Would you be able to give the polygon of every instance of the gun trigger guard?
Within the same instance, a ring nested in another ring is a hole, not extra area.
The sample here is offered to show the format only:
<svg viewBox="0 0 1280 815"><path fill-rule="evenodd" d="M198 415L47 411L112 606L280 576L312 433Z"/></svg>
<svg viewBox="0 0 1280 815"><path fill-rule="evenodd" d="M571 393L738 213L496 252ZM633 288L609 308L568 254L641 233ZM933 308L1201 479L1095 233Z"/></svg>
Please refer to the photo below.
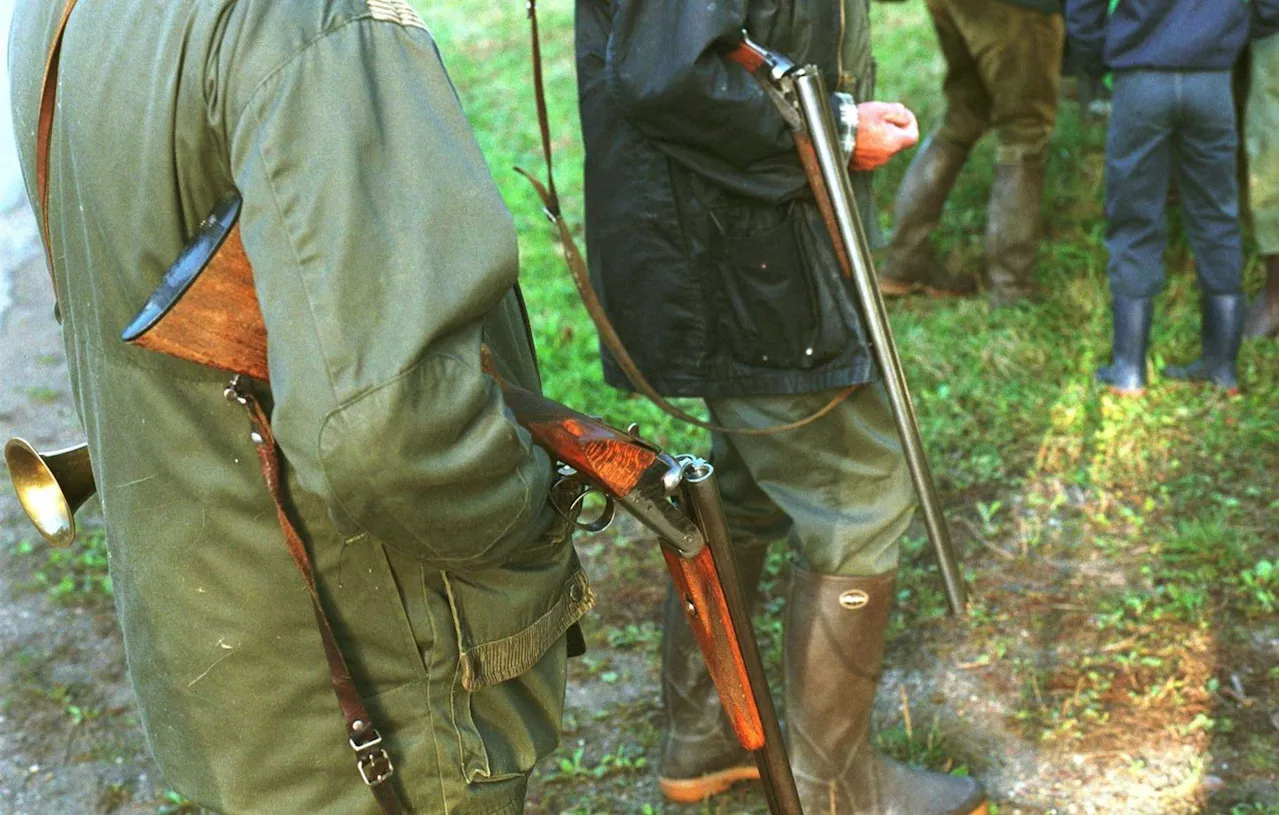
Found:
<svg viewBox="0 0 1280 815"><path fill-rule="evenodd" d="M550 503L553 509L565 520L578 529L591 534L603 531L611 525L616 516L616 504L612 497L605 495L605 507L594 520L587 522L579 520L583 503L588 495L598 491L588 487L575 495L567 508L562 506L554 494Z"/></svg>
<svg viewBox="0 0 1280 815"><path fill-rule="evenodd" d="M606 504L600 515L593 521L584 523L575 519L574 523L577 528L590 534L601 532L611 526L616 516L616 504L612 497L605 496ZM583 493L576 503L580 503L589 493Z"/></svg>

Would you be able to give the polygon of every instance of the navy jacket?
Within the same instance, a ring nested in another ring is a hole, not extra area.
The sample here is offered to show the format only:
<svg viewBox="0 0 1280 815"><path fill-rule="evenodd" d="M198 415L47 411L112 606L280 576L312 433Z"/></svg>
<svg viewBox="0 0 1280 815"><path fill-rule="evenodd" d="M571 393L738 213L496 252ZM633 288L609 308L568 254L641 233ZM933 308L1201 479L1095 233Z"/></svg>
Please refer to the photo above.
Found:
<svg viewBox="0 0 1280 815"><path fill-rule="evenodd" d="M1111 16L1107 14L1108 0L1066 0L1066 23L1074 67L1096 77L1106 70L1230 70L1248 38L1276 32L1276 0L1120 0Z"/></svg>

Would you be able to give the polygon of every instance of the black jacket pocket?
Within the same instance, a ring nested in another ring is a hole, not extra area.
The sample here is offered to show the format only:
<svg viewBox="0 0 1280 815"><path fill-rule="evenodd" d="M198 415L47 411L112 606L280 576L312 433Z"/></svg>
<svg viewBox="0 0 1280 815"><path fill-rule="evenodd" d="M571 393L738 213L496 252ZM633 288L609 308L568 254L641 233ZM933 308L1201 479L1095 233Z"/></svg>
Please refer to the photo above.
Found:
<svg viewBox="0 0 1280 815"><path fill-rule="evenodd" d="M811 280L799 247L791 217L770 228L744 235L730 234L727 216L712 214L712 248L719 276L721 301L718 305L724 344L736 361L753 366L782 369L811 368L831 359L829 351L815 347L821 317Z"/></svg>

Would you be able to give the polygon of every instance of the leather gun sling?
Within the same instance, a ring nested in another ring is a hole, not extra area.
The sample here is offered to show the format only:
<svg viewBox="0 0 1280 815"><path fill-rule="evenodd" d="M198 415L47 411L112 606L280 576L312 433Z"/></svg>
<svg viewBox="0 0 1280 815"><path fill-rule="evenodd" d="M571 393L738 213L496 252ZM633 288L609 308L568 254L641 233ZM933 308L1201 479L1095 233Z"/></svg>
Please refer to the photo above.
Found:
<svg viewBox="0 0 1280 815"><path fill-rule="evenodd" d="M553 175L549 119L545 98L542 63L536 13L536 0L528 0L527 7L531 30L532 70L536 104L547 178L546 186L524 169L516 168L533 186L543 203L545 215L558 230L566 264L586 309L596 327L601 340L634 388L666 413L680 420L706 430L741 436L760 436L776 434L797 429L816 421L833 410L856 389L857 385L845 386L828 403L812 414L797 421L760 428L732 428L705 421L677 407L657 392L638 367L611 322L591 283L585 262L563 217Z"/></svg>
<svg viewBox="0 0 1280 815"><path fill-rule="evenodd" d="M349 745L355 751L358 769L383 815L401 815L405 811L393 784L385 783L395 770L355 686L319 597L308 553L285 508L280 484L281 472L279 451L264 411L252 394L240 389L233 389L232 394L246 409L255 434L254 439L263 477L273 501L289 553L308 591L325 653L332 686L345 722ZM49 226L49 157L56 100L58 64L67 21L77 0L68 0L58 22L45 64L38 117L36 169L42 236L56 303L57 292L53 274L53 258ZM232 238L239 241L238 232Z"/></svg>
<svg viewBox="0 0 1280 815"><path fill-rule="evenodd" d="M48 166L56 99L58 66L65 27L77 0L68 0L57 23L51 45L46 58L42 79L41 95L37 125L36 176L41 225L41 235L44 246L56 305L57 291L53 273L53 257L49 227L48 186Z"/></svg>

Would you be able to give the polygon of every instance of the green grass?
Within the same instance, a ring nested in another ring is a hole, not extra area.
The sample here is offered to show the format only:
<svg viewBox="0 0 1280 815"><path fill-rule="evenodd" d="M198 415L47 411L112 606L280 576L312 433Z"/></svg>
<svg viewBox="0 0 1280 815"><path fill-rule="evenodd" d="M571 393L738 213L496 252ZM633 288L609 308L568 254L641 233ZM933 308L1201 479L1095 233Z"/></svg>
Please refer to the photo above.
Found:
<svg viewBox="0 0 1280 815"><path fill-rule="evenodd" d="M1050 151L1044 205L1047 226L1036 274L1048 297L1042 305L992 312L981 299L947 302L920 299L890 305L891 319L953 535L962 546L974 602L964 622L947 622L941 584L923 536L913 532L904 543L893 639L909 650L933 630L952 643L946 657L1015 699L1007 725L1038 750L1099 748L1140 769L1146 760L1124 751L1172 741L1233 762L1236 772L1275 780L1275 729L1257 713L1275 708L1275 653L1260 661L1252 643L1276 638L1278 509L1277 346L1274 341L1247 342L1239 358L1243 395L1237 398L1160 379L1163 363L1190 359L1198 350L1197 289L1191 260L1176 220L1152 341L1151 387L1141 400L1099 393L1091 372L1108 358L1110 323L1101 209L1104 123L1082 120L1074 104L1065 100ZM706 452L706 434L670 419L649 403L603 386L595 336L531 187L511 169L519 165L541 175L541 156L528 70L527 24L522 3L457 0L423 8L519 232L522 274L548 395L620 426L639 421L643 433L674 452ZM544 786L533 812L660 812L651 778L661 730L657 703L648 698L568 713L565 744L538 771ZM602 536L579 542L584 560L604 564L600 610L587 629L592 653L572 665L574 681L615 688L637 680L635 664L656 665L662 574L656 550L644 541ZM907 102L927 131L942 115L941 66L923 4L873 4L880 98ZM570 2L559 0L541 8L557 180L569 219L581 236L582 152L577 122ZM948 203L936 237L940 254L956 267L980 271L993 147L989 138L977 146ZM103 538L91 532L71 550L53 553L25 543L18 548L35 588L65 602L86 604L110 598ZM982 772L982 766L955 755L934 714L906 706L877 736L886 752L941 770ZM780 548L769 555L757 618L762 650L771 666L780 660L782 591L788 566ZM892 198L909 159L903 156L875 175L882 222L890 229ZM1230 791L1203 812L1277 812L1273 803ZM747 794L700 808L700 812L762 811ZM1250 679L1253 708L1229 706L1235 673ZM1247 289L1260 289L1261 272L1251 256ZM1194 793L1202 766L1183 779Z"/></svg>
<svg viewBox="0 0 1280 815"><path fill-rule="evenodd" d="M1151 347L1150 388L1143 399L1121 399L1098 390L1091 373L1109 357L1110 323L1102 195L1105 122L1082 119L1074 103L1064 100L1048 159L1044 204L1046 231L1037 262L1037 278L1048 297L1042 305L992 312L981 299L952 302L919 299L890 305L891 321L954 537L967 542L966 575L975 587L964 662L1002 678L1020 700L1014 722L1033 743L1090 743L1128 730L1150 743L1166 736L1204 745L1240 738L1246 763L1259 764L1257 739L1274 748L1274 732L1235 736L1206 689L1239 657L1249 631L1274 632L1277 601L1277 345L1270 341L1246 343L1240 357L1242 397L1167 382L1158 375L1163 364L1190 359L1198 352L1197 290L1192 262L1176 216L1167 258L1168 284L1159 300ZM423 8L520 233L522 272L548 395L621 426L638 420L644 433L675 452L706 452L705 434L668 418L649 403L602 386L595 331L581 305L535 197L514 166L542 173L528 63L527 22L521 5L470 1ZM880 98L908 103L927 132L942 116L942 63L922 4L872 4ZM569 219L581 237L581 146L577 120L570 3L544 3L540 13L558 182ZM980 272L994 148L990 137L978 145L951 196L935 238L941 256L954 266ZM923 536L913 534L905 543L895 637L945 617L945 600ZM622 788L610 787L603 759L621 746L562 747L550 776L581 782L573 796L544 798L543 807L574 803L584 813ZM593 649L640 650L655 660L657 605L647 619L631 603L603 610L603 630L592 637ZM900 718L879 735L883 750L941 769L959 766L928 720L909 726ZM608 558L608 591L634 596L636 584L660 575L644 545L618 550L586 546L583 557ZM1069 592L1055 584L1023 597L1000 588L1010 576L1036 581L1046 559L1100 569L1111 581ZM767 661L779 659L781 591L786 559L772 555L757 621ZM1083 654L1077 665L1050 667L1028 653L1008 631L1027 624ZM890 230L892 200L910 157L900 157L875 176L883 227ZM1084 625L1056 629L1054 606L1085 608ZM613 669L600 654L583 679L596 682ZM1274 811L1237 798L1220 811ZM1246 288L1261 287L1259 264L1250 256ZM655 710L642 721L656 747ZM657 806L657 797L626 812ZM735 811L732 799L714 811Z"/></svg>
<svg viewBox="0 0 1280 815"><path fill-rule="evenodd" d="M100 528L86 530L81 529L76 541L68 548L52 548L45 543L26 539L15 542L13 548L24 568L29 570L28 587L45 593L60 604L80 606L99 606L110 602L113 592L108 567L108 554L105 534Z"/></svg>

